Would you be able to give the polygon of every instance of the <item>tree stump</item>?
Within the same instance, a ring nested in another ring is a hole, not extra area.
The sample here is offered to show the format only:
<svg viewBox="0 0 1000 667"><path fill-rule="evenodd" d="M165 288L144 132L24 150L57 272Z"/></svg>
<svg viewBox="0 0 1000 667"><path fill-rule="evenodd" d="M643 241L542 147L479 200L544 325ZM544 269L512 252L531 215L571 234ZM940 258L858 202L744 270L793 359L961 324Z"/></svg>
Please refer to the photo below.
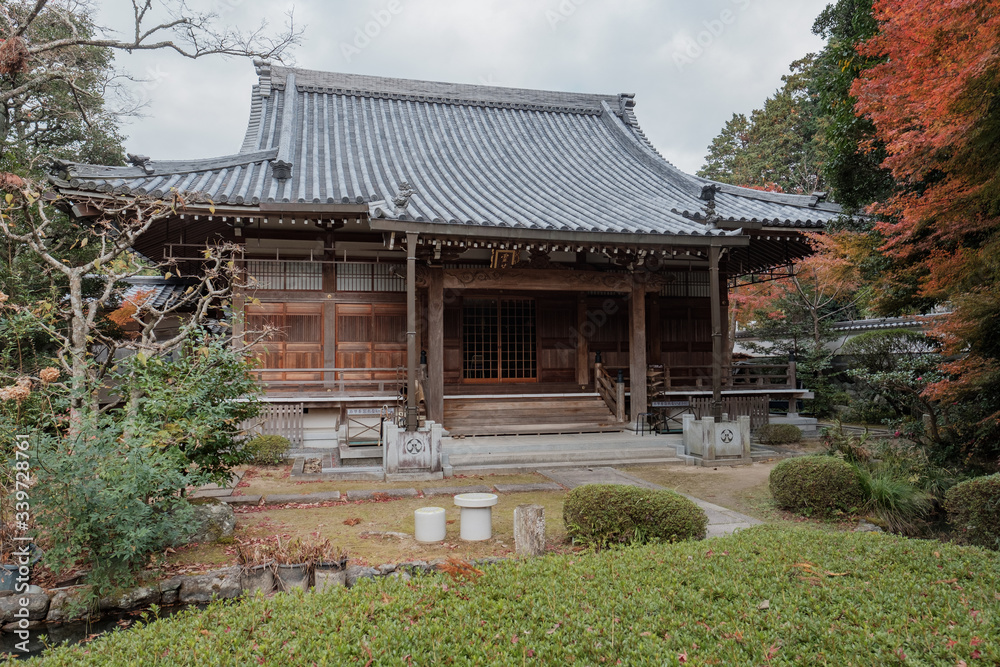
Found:
<svg viewBox="0 0 1000 667"><path fill-rule="evenodd" d="M544 507L539 505L520 505L515 508L514 515L514 527L515 549L516 553L531 556L539 556L545 553L545 530Z"/></svg>

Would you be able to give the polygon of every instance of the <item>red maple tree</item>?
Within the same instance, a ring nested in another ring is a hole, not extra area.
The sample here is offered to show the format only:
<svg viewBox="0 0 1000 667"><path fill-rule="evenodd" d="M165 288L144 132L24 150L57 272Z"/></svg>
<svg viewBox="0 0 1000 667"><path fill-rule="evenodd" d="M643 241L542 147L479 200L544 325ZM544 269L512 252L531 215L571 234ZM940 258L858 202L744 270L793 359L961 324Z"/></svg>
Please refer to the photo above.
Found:
<svg viewBox="0 0 1000 667"><path fill-rule="evenodd" d="M877 137L887 146L885 164L901 187L898 194L870 209L884 218L876 226L886 240L882 250L894 263L883 279L886 306L949 301L955 309L939 330L950 354L962 355L962 359L943 368L951 380L930 387L927 394L939 400L977 402L983 407L973 439L984 444L1000 432L1000 341L996 323L1000 317L1000 170L1000 96L1000 8L994 0L877 0L872 7L881 27L878 34L858 48L862 55L881 59L880 63L865 71L851 88L858 101L855 110L875 123ZM987 456L995 459L1000 450L994 443Z"/></svg>

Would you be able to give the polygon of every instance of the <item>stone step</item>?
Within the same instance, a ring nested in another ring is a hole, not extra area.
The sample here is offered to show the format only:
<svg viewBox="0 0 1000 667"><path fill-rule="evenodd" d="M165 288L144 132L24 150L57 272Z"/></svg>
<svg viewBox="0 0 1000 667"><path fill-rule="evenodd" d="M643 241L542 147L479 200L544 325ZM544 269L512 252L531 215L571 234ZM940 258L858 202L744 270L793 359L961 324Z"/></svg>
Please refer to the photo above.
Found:
<svg viewBox="0 0 1000 667"><path fill-rule="evenodd" d="M604 467L608 465L608 461L592 462L585 460L577 460L573 461L555 461L542 464L532 463L528 464L518 463L496 463L461 465L447 465L448 474L508 474L535 471L541 468L550 469L590 467ZM678 458L653 458L623 461L618 465L686 465L685 460Z"/></svg>
<svg viewBox="0 0 1000 667"><path fill-rule="evenodd" d="M484 452L457 454L448 453L448 463L454 467L464 466L498 464L513 465L530 465L542 467L554 462L575 462L579 465L599 464L609 465L630 463L637 460L680 460L675 449L657 448L643 449L615 450L573 450L551 451L494 452Z"/></svg>
<svg viewBox="0 0 1000 667"><path fill-rule="evenodd" d="M664 450L675 456L679 449L683 449L683 444L674 440L647 438L648 443L634 442L624 445L617 443L602 442L599 438L589 441L579 438L553 438L550 442L541 443L528 439L524 442L519 442L517 437L484 438L456 439L442 439L441 451L450 455L461 454L490 453L552 452L565 451L619 451L642 450Z"/></svg>

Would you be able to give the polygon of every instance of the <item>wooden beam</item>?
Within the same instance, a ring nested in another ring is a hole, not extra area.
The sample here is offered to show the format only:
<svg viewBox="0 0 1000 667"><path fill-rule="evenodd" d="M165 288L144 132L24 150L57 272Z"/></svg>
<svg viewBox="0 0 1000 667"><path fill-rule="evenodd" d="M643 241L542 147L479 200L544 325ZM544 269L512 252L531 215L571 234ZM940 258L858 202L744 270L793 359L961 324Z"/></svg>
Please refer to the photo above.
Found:
<svg viewBox="0 0 1000 667"><path fill-rule="evenodd" d="M484 268L444 270L444 288L450 290L473 289L493 290L498 289L507 289L523 291L612 292L630 293L634 290L633 280L628 274L592 271L571 271L532 269L514 269L500 270ZM646 280L639 283L641 288L646 291L657 291L665 283L666 279L656 274L646 274Z"/></svg>
<svg viewBox="0 0 1000 667"><path fill-rule="evenodd" d="M577 384L581 386L590 385L589 349L588 340L584 333L584 329L587 322L587 306L585 294L579 294L577 302L577 349L576 347Z"/></svg>
<svg viewBox="0 0 1000 667"><path fill-rule="evenodd" d="M630 337L629 344L630 366L630 417L633 421L639 418L639 414L647 411L647 391L646 374L647 370L645 300L646 286L644 281L638 280L633 276L633 288L629 303L630 315Z"/></svg>
<svg viewBox="0 0 1000 667"><path fill-rule="evenodd" d="M406 430L411 433L418 429L419 421L417 397L417 370L419 361L416 340L416 253L418 237L416 233L407 233L406 237L407 245L407 278L406 282L407 294L407 403Z"/></svg>
<svg viewBox="0 0 1000 667"><path fill-rule="evenodd" d="M427 386L425 390L428 419L440 424L443 420L444 366L444 332L443 327L444 317L443 277L441 268L432 268L429 277L428 297L427 358Z"/></svg>

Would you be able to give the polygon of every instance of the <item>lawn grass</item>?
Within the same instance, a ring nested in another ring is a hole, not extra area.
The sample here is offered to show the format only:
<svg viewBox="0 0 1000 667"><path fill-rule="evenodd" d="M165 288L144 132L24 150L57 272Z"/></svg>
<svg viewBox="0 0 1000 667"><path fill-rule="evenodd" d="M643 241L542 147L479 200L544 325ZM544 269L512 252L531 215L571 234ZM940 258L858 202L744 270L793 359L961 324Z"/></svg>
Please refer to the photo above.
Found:
<svg viewBox="0 0 1000 667"><path fill-rule="evenodd" d="M842 533L786 526L761 526L707 541L552 556L485 567L481 578L454 580L444 575L362 582L352 590L255 598L238 603L223 603L97 639L89 646L58 649L28 665L296 665L321 664L477 665L481 664L676 665L921 665L998 664L1000 655L996 630L1000 621L1000 555L982 550L871 533Z"/></svg>

